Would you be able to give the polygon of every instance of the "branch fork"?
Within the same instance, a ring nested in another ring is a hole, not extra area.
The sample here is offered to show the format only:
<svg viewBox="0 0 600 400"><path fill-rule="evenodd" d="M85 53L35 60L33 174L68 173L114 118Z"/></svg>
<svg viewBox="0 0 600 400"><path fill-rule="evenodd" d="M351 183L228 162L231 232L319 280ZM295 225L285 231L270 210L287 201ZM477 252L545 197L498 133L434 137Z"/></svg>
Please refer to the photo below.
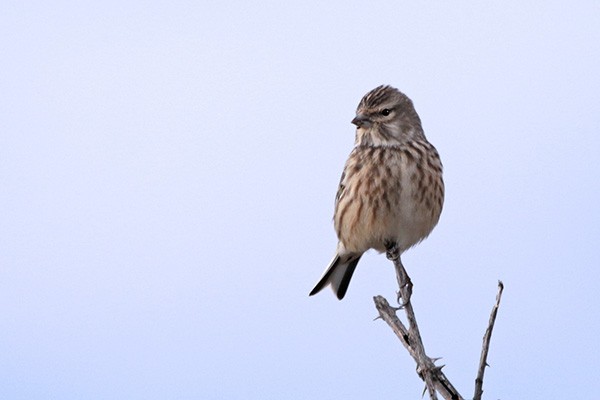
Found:
<svg viewBox="0 0 600 400"><path fill-rule="evenodd" d="M379 318L383 319L390 327L415 361L417 365L417 374L425 383L425 389L429 394L431 400L437 399L438 392L444 399L453 400L464 400L442 371L443 366L436 366L435 362L440 358L431 358L426 355L413 308L410 300L413 286L411 281L400 259L400 254L397 248L392 245L387 248L387 256L394 264L399 287L398 298L399 307L391 307L386 299L381 296L375 296L374 301L379 314ZM503 290L503 283L499 280L496 299L484 337L478 372L476 380L474 400L480 400L483 392L483 379L493 329ZM408 327L399 319L396 313L401 309L405 311Z"/></svg>

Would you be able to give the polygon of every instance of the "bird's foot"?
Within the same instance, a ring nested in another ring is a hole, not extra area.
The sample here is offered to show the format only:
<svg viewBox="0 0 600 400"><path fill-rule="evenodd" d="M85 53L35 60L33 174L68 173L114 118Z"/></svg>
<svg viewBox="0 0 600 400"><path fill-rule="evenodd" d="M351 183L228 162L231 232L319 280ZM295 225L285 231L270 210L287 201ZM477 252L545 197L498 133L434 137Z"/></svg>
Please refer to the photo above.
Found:
<svg viewBox="0 0 600 400"><path fill-rule="evenodd" d="M386 240L384 244L384 245L386 249L386 256L389 260L394 261L398 259L400 255L399 253L399 249L396 242L390 240Z"/></svg>

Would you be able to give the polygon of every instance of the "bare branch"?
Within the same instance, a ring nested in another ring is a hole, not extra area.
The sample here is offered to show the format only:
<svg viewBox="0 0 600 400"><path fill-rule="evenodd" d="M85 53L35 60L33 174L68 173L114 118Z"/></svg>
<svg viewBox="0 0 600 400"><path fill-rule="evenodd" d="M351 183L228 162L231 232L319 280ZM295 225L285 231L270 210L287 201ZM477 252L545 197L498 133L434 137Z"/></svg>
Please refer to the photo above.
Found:
<svg viewBox="0 0 600 400"><path fill-rule="evenodd" d="M501 280L498 283L498 292L496 298L496 302L492 310L487 328L483 338L483 343L479 366L477 377L475 381L475 385L474 400L481 400L483 392L483 381L485 369L487 365L487 358L491 339L492 333L501 299L504 286Z"/></svg>
<svg viewBox="0 0 600 400"><path fill-rule="evenodd" d="M396 314L396 308L390 306L387 300L381 296L375 296L374 301L377 309L382 319L388 324L415 361L417 365L417 372L421 378L425 380L423 371L429 371L433 386L440 394L444 399L463 400L463 398L453 386L442 371L440 367L435 366L432 359L426 356L424 352L420 353L417 349L419 342L422 349L421 337L415 338L409 331ZM438 398L431 396L431 391L427 388L431 398Z"/></svg>
<svg viewBox="0 0 600 400"><path fill-rule="evenodd" d="M445 399L459 400L463 399L441 370L442 367L435 366L433 360L426 355L410 298L412 294L412 282L401 262L397 248L389 247L387 254L389 260L393 261L396 271L399 287L398 299L403 301L401 308L405 311L409 325L408 330L396 315L397 309L391 307L385 298L378 296L374 297L376 307L382 319L389 325L416 362L418 375L424 380L430 399L437 400L436 390Z"/></svg>

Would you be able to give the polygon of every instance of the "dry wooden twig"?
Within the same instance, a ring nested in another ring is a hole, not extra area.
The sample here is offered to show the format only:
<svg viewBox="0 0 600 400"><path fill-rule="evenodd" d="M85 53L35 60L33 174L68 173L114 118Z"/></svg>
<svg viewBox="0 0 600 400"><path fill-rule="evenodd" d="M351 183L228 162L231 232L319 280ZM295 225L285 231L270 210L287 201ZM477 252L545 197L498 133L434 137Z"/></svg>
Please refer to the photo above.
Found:
<svg viewBox="0 0 600 400"><path fill-rule="evenodd" d="M487 367L487 357L492 333L501 299L504 286L502 281L498 281L498 292L496 298L496 302L492 310L489 321L488 326L484 335L479 367L475 385L474 400L481 400L483 392L483 379L486 365Z"/></svg>
<svg viewBox="0 0 600 400"><path fill-rule="evenodd" d="M387 256L394 264L399 286L398 301L402 300L402 305L398 308L391 307L386 299L381 296L375 296L374 301L380 317L388 324L417 364L417 373L425 383L430 399L437 399L437 392L446 400L465 400L442 372L443 366L436 366L433 359L426 355L410 298L412 293L412 282L401 262L398 250L391 245L387 252ZM488 327L484 336L484 342L476 384L475 400L481 400L483 377L493 327L500 301L503 285L499 282L500 289L492 313ZM398 317L396 312L401 309L405 311L408 323L408 329Z"/></svg>
<svg viewBox="0 0 600 400"><path fill-rule="evenodd" d="M396 315L397 308L391 307L386 299L381 296L374 296L375 306L378 310L381 318L389 325L413 358L417 365L417 373L426 383L429 394L431 399L437 399L436 390L445 399L464 400L446 377L442 370L443 366L435 366L434 360L425 355L424 351L419 351L418 347L422 347L421 339L408 329ZM425 376L429 376L433 392L430 388Z"/></svg>

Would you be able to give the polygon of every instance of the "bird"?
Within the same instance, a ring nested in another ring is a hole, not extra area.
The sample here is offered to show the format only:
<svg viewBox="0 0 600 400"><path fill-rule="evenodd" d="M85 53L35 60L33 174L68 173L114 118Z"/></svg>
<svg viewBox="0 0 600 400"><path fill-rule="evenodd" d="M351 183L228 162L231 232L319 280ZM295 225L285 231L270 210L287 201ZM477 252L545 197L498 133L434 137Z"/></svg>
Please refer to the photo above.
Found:
<svg viewBox="0 0 600 400"><path fill-rule="evenodd" d="M437 224L443 207L444 197L443 166L437 150L425 137L421 121L411 100L403 93L390 85L381 85L370 91L359 102L352 124L356 126L354 146L344 166L336 196L333 221L338 243L335 255L309 296L316 294L329 285L338 299L342 300L346 294L352 276L363 254L372 248L380 253L396 250L399 259L403 252L425 239Z"/></svg>

